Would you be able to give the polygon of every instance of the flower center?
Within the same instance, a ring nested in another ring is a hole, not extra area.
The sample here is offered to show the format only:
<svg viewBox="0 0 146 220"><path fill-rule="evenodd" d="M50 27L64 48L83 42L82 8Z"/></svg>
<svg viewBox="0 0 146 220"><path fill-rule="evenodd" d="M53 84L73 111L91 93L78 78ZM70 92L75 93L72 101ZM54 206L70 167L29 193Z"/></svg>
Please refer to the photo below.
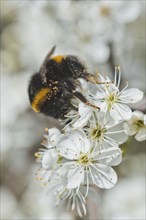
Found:
<svg viewBox="0 0 146 220"><path fill-rule="evenodd" d="M106 100L106 101L108 104L108 110L109 112L113 104L117 102L118 100L118 98L116 94L112 93L110 94L109 95Z"/></svg>
<svg viewBox="0 0 146 220"><path fill-rule="evenodd" d="M107 6L102 6L100 9L100 13L102 16L109 17L111 13L111 9Z"/></svg>
<svg viewBox="0 0 146 220"><path fill-rule="evenodd" d="M80 164L85 165L89 164L90 160L88 156L88 154L81 154L81 155L78 161Z"/></svg>
<svg viewBox="0 0 146 220"><path fill-rule="evenodd" d="M98 139L98 140L103 138L104 132L105 134L106 129L101 127L101 126L97 124L97 125L91 132L91 138L94 139Z"/></svg>
<svg viewBox="0 0 146 220"><path fill-rule="evenodd" d="M137 130L138 130L143 127L145 127L144 122L142 120L138 120L134 122L134 124Z"/></svg>

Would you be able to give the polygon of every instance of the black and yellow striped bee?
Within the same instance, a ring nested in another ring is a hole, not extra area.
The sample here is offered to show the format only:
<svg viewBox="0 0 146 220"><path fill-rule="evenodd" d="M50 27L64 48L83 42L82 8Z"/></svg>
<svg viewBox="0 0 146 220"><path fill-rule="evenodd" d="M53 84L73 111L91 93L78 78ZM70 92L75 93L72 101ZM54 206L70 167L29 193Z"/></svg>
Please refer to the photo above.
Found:
<svg viewBox="0 0 146 220"><path fill-rule="evenodd" d="M71 103L71 99L75 97L84 103L93 107L98 108L90 103L85 96L76 90L77 81L79 78L83 78L94 83L97 81L96 77L88 72L85 66L76 56L68 55L65 56L63 55L52 56L55 49L55 45L48 54L45 59L39 71L32 76L29 83L28 90L29 99L33 110L55 118L60 119L64 119L65 116L73 107Z"/></svg>

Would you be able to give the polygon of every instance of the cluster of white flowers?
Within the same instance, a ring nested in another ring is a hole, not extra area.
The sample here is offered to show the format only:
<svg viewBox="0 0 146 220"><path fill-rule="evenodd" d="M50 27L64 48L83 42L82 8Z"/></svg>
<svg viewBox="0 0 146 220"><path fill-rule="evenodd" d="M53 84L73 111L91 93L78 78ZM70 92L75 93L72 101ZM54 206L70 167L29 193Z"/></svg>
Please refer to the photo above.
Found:
<svg viewBox="0 0 146 220"><path fill-rule="evenodd" d="M80 102L79 100L71 100L74 107L66 116L66 118L63 122L63 129L52 128L47 130L48 134L46 135L42 145L45 146L36 153L37 161L42 165L37 174L37 177L42 180L47 187L48 191L52 193L56 199L56 205L62 200L67 199L69 206L71 206L72 210L77 209L79 215L81 216L86 214L86 206L85 208L86 198L91 185L95 185L100 188L104 189L108 189L114 186L117 181L117 175L112 166L116 166L122 162L122 152L119 145L127 141L129 135L136 135L136 139L140 141L146 139L146 122L144 121L145 117L142 112L132 112L128 104L139 102L143 97L143 92L135 88L127 89L128 83L121 91L119 90L121 73L120 69L118 66L115 70L115 78L113 82L106 76L99 74L98 79L104 84L92 84L82 79L79 79L80 85L77 89L84 95L93 106L98 106L99 108L93 107Z"/></svg>

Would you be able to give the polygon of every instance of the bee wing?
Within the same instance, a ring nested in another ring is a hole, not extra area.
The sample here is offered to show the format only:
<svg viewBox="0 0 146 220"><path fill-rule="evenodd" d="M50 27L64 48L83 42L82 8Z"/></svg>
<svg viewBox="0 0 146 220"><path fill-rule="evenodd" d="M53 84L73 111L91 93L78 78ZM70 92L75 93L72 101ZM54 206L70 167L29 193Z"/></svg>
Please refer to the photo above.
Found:
<svg viewBox="0 0 146 220"><path fill-rule="evenodd" d="M45 64L49 58L53 55L54 51L55 51L56 45L54 45L47 55L42 65L42 66L45 65Z"/></svg>
<svg viewBox="0 0 146 220"><path fill-rule="evenodd" d="M46 82L46 71L47 71L46 67L46 63L48 60L53 54L55 50L56 46L57 45L54 45L47 55L40 68L40 71L39 71L41 75L43 82Z"/></svg>

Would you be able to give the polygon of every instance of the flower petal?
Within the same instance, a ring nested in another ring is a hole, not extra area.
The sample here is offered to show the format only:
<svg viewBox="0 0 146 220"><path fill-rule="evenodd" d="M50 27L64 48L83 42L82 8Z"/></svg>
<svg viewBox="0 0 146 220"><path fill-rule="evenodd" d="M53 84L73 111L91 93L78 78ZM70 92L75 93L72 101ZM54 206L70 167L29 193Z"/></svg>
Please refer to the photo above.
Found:
<svg viewBox="0 0 146 220"><path fill-rule="evenodd" d="M68 181L67 186L68 189L76 188L77 187L83 182L84 178L84 170L82 166L75 166L74 169L70 169L68 166L68 170L67 181Z"/></svg>
<svg viewBox="0 0 146 220"><path fill-rule="evenodd" d="M83 92L88 94L88 88L89 90L88 85L88 84L86 80L82 78L79 78L78 80L80 83L81 89Z"/></svg>
<svg viewBox="0 0 146 220"><path fill-rule="evenodd" d="M102 92L100 92L98 91L95 95L95 100L100 100L101 98L101 100L106 98L106 94Z"/></svg>
<svg viewBox="0 0 146 220"><path fill-rule="evenodd" d="M141 128L143 129L139 129L141 130L136 134L135 139L138 141L142 141L146 140L146 128Z"/></svg>
<svg viewBox="0 0 146 220"><path fill-rule="evenodd" d="M108 139L108 136L105 136L104 139L103 139L100 141L96 143L97 147L97 149L103 149L101 150L107 149L113 147L117 147L118 148L119 147L115 140L111 139Z"/></svg>
<svg viewBox="0 0 146 220"><path fill-rule="evenodd" d="M48 129L48 134L46 135L45 133L44 137L47 139L47 143L43 143L41 144L48 148L51 148L59 141L61 134L60 130L56 128L50 128L52 129Z"/></svg>
<svg viewBox="0 0 146 220"><path fill-rule="evenodd" d="M98 152L97 151L98 155L96 156L94 156L94 160L98 160L99 162L99 163L111 166L115 166L121 163L122 159L122 154L121 149L116 147L112 147L112 148L105 149Z"/></svg>
<svg viewBox="0 0 146 220"><path fill-rule="evenodd" d="M42 169L42 171L41 169L37 176L38 179L43 181L44 184L48 183L48 182L51 178L52 176L53 178L54 174L51 170L46 170Z"/></svg>
<svg viewBox="0 0 146 220"><path fill-rule="evenodd" d="M48 134L50 138L50 140L55 142L61 134L60 130L56 128L52 128L48 130Z"/></svg>
<svg viewBox="0 0 146 220"><path fill-rule="evenodd" d="M88 139L86 135L83 131L84 130L79 130L75 132L74 133L75 137L76 135L76 142L78 139L78 145L80 146L82 147L80 147L78 152L86 153L90 150L91 146L90 140Z"/></svg>
<svg viewBox="0 0 146 220"><path fill-rule="evenodd" d="M71 160L75 160L79 158L81 152L84 153L88 152L91 146L90 142L87 138L84 132L80 131L76 131L71 134L64 135L60 140L60 141L57 146L57 148L59 152L60 155L66 158Z"/></svg>
<svg viewBox="0 0 146 220"><path fill-rule="evenodd" d="M112 188L116 183L117 181L117 175L115 171L111 167L101 164L95 164L97 165L92 165L91 169L92 175L93 176L92 179L94 180L94 184L101 188L106 189Z"/></svg>
<svg viewBox="0 0 146 220"><path fill-rule="evenodd" d="M105 113L108 111L108 106L106 102L100 102L102 103L97 102L97 106L101 107L100 108L100 112L101 111Z"/></svg>
<svg viewBox="0 0 146 220"><path fill-rule="evenodd" d="M128 133L129 136L133 136L132 135L136 134L137 130L135 126L132 126L132 123L131 126L128 122L124 122L123 125L124 129L127 135Z"/></svg>
<svg viewBox="0 0 146 220"><path fill-rule="evenodd" d="M143 120L144 118L144 113L140 111L136 110L132 113L132 121L139 120Z"/></svg>
<svg viewBox="0 0 146 220"><path fill-rule="evenodd" d="M111 116L110 112L107 112L105 116L105 122L104 122L107 130L108 129L109 129L116 125L117 123Z"/></svg>
<svg viewBox="0 0 146 220"><path fill-rule="evenodd" d="M80 103L79 106L79 118L71 125L75 128L79 128L84 127L87 123L89 119L91 116L92 112L90 108L86 105L84 103Z"/></svg>
<svg viewBox="0 0 146 220"><path fill-rule="evenodd" d="M120 123L116 125L109 129L108 130L106 134L107 136L113 139L119 144L121 144L127 141L128 140L128 136L125 132L124 130L123 132L123 123Z"/></svg>
<svg viewBox="0 0 146 220"><path fill-rule="evenodd" d="M132 116L132 112L129 106L123 104L117 103L113 105L110 111L110 113L113 118L114 119L118 121L125 120L129 120Z"/></svg>
<svg viewBox="0 0 146 220"><path fill-rule="evenodd" d="M143 96L143 92L141 90L134 88L130 88L132 89L127 89L121 93L119 97L122 102L125 103L135 103L140 101L141 99L142 101Z"/></svg>
<svg viewBox="0 0 146 220"><path fill-rule="evenodd" d="M95 112L96 116L96 118L98 119L98 123L102 128L105 121L105 116L106 116L105 112Z"/></svg>
<svg viewBox="0 0 146 220"><path fill-rule="evenodd" d="M70 160L74 160L78 159L79 148L80 150L81 146L78 145L78 142L73 139L69 138L65 136L61 138L59 144L57 146L58 153L65 158L69 159Z"/></svg>
<svg viewBox="0 0 146 220"><path fill-rule="evenodd" d="M54 166L52 165L55 165L58 158L58 157L57 153L53 150L46 150L46 152L45 152L43 157L42 160L42 166L44 169L48 169L52 167Z"/></svg>

